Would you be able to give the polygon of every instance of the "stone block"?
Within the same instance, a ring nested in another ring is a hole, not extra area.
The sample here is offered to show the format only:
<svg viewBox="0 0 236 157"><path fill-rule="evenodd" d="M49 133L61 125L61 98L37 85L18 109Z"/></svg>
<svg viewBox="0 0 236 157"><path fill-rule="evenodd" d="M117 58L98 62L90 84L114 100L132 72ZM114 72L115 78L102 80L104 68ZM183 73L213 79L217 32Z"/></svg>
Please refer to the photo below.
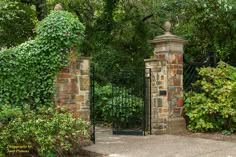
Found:
<svg viewBox="0 0 236 157"><path fill-rule="evenodd" d="M154 86L154 88L152 85L151 92L152 96L154 95L152 94L158 93L158 88Z"/></svg>
<svg viewBox="0 0 236 157"><path fill-rule="evenodd" d="M67 65L65 68L64 66L61 70L62 73L69 73L69 67Z"/></svg>
<svg viewBox="0 0 236 157"><path fill-rule="evenodd" d="M56 89L55 103L59 106L64 107L67 111L72 113L74 117L75 116L81 117L85 119L89 119L89 96L90 85L89 74L89 59L79 59L79 60L73 56L72 57L68 66L62 68L60 73L56 76L55 81L55 91ZM83 74L81 77L81 72L80 73L81 70ZM83 110L80 114L80 112L83 108ZM81 90L83 91L78 91Z"/></svg>
<svg viewBox="0 0 236 157"><path fill-rule="evenodd" d="M58 98L62 100L65 99L70 99L70 95L62 92L58 94Z"/></svg>
<svg viewBox="0 0 236 157"><path fill-rule="evenodd" d="M186 132L187 131L186 127L186 123L184 118L183 117L180 117L176 118L172 118L168 119L168 123L167 121L168 126L166 132L166 133L173 134L181 134Z"/></svg>
<svg viewBox="0 0 236 157"><path fill-rule="evenodd" d="M71 99L75 99L76 95L75 97L75 94L71 94Z"/></svg>
<svg viewBox="0 0 236 157"><path fill-rule="evenodd" d="M182 97L181 97L177 99L177 107L183 107L184 102Z"/></svg>
<svg viewBox="0 0 236 157"><path fill-rule="evenodd" d="M77 117L78 117L84 120L89 120L90 119L89 115L89 111L81 111L77 113L76 116Z"/></svg>
<svg viewBox="0 0 236 157"><path fill-rule="evenodd" d="M76 94L78 93L78 89L77 80L75 79L71 79L71 83L68 85L72 87L70 87L71 89L71 93Z"/></svg>
<svg viewBox="0 0 236 157"><path fill-rule="evenodd" d="M162 98L159 98L157 99L158 103L157 101L158 107L162 107L163 106L162 102Z"/></svg>
<svg viewBox="0 0 236 157"><path fill-rule="evenodd" d="M162 60L164 61L161 61L161 66L163 66L161 67L166 66L167 63L166 60Z"/></svg>
<svg viewBox="0 0 236 157"><path fill-rule="evenodd" d="M169 112L168 111L168 109L166 108L162 108L162 112L165 113Z"/></svg>
<svg viewBox="0 0 236 157"><path fill-rule="evenodd" d="M80 90L85 91L86 89L86 91L90 89L90 80L89 76L85 76L87 75L83 76L80 76L79 85L80 83Z"/></svg>
<svg viewBox="0 0 236 157"><path fill-rule="evenodd" d="M158 86L159 85L162 85L163 83L163 81L157 81Z"/></svg>
<svg viewBox="0 0 236 157"><path fill-rule="evenodd" d="M72 74L68 73L59 73L58 76L60 78L71 78L72 76Z"/></svg>
<svg viewBox="0 0 236 157"><path fill-rule="evenodd" d="M179 64L183 64L183 54L177 54L177 63Z"/></svg>
<svg viewBox="0 0 236 157"><path fill-rule="evenodd" d="M55 86L55 90L58 92L63 92L64 90L63 85L61 84L56 84Z"/></svg>
<svg viewBox="0 0 236 157"><path fill-rule="evenodd" d="M69 78L62 78L58 77L56 81L56 82L58 85L62 85L67 84L69 80L67 79Z"/></svg>
<svg viewBox="0 0 236 157"><path fill-rule="evenodd" d="M83 59L80 64L81 75L88 75L89 73L90 66L89 59Z"/></svg>
<svg viewBox="0 0 236 157"><path fill-rule="evenodd" d="M76 95L76 100L80 102L83 102L84 100L84 96L82 95L78 95L77 97Z"/></svg>
<svg viewBox="0 0 236 157"><path fill-rule="evenodd" d="M178 64L178 69L183 69L183 64Z"/></svg>
<svg viewBox="0 0 236 157"><path fill-rule="evenodd" d="M90 71L89 69L84 69L86 70L81 70L80 73L82 75L89 75Z"/></svg>
<svg viewBox="0 0 236 157"><path fill-rule="evenodd" d="M163 81L164 81L164 77L165 79L164 75L161 75L160 80Z"/></svg>
<svg viewBox="0 0 236 157"><path fill-rule="evenodd" d="M164 86L158 86L159 90L163 90L164 88Z"/></svg>
<svg viewBox="0 0 236 157"><path fill-rule="evenodd" d="M173 85L176 86L180 86L181 85L181 81L179 79L175 79L174 81L173 79Z"/></svg>
<svg viewBox="0 0 236 157"><path fill-rule="evenodd" d="M178 70L177 71L178 76L179 75L183 75L183 71L184 70L180 69Z"/></svg>
<svg viewBox="0 0 236 157"><path fill-rule="evenodd" d="M157 135L167 134L166 133L166 129L152 129L152 134Z"/></svg>
<svg viewBox="0 0 236 157"><path fill-rule="evenodd" d="M176 114L181 114L181 108L177 107L176 107L174 108L173 109L173 113Z"/></svg>
<svg viewBox="0 0 236 157"><path fill-rule="evenodd" d="M152 108L152 117L155 119L159 118L158 117L158 108Z"/></svg>
<svg viewBox="0 0 236 157"><path fill-rule="evenodd" d="M71 113L78 112L80 110L80 106L77 104L63 104L59 106L65 109L65 110Z"/></svg>
<svg viewBox="0 0 236 157"><path fill-rule="evenodd" d="M78 60L75 58L70 58L72 59L70 63L69 64L69 69L70 73L75 73L77 70L77 66L78 62L75 62Z"/></svg>

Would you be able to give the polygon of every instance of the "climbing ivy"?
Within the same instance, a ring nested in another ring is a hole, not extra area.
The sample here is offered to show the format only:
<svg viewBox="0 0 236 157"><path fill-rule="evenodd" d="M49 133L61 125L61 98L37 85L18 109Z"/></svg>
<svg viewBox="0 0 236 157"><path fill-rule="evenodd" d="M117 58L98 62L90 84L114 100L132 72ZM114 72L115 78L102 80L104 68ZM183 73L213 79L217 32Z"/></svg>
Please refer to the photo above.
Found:
<svg viewBox="0 0 236 157"><path fill-rule="evenodd" d="M0 105L3 104L7 105L20 106L27 104L33 107L44 105L49 105L52 103L54 94L54 82L56 74L60 71L60 69L68 63L68 55L71 49L72 48L76 50L81 42L84 36L83 34L85 29L82 23L71 13L64 11L52 11L44 20L40 22L36 30L36 35L35 39L26 42L16 47L0 51Z"/></svg>

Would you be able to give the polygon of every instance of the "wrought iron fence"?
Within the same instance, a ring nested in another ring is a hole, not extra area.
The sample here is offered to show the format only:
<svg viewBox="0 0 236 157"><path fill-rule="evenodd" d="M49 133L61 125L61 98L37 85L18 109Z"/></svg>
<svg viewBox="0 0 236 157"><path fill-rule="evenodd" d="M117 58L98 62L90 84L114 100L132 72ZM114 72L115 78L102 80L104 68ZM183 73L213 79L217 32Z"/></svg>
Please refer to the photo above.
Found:
<svg viewBox="0 0 236 157"><path fill-rule="evenodd" d="M198 73L197 69L204 67L215 67L217 64L217 57L215 53L213 52L209 52L203 59L203 61L199 62L192 62L190 63L186 61L184 62L183 83L184 89L185 91L192 90L196 90L199 88L194 86L193 87L193 83L197 81L199 79L201 79Z"/></svg>

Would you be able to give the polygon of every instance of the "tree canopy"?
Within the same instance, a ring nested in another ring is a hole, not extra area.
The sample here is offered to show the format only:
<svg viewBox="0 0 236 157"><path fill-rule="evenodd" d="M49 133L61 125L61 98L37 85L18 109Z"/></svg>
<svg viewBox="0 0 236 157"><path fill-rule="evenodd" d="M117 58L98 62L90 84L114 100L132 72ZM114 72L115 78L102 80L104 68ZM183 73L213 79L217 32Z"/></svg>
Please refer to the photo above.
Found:
<svg viewBox="0 0 236 157"><path fill-rule="evenodd" d="M151 57L152 49L150 45L147 41L153 39L154 36L163 34L163 24L166 20L170 20L173 26L172 32L177 35L184 37L188 42L185 47L185 58L189 61L198 61L199 58L210 51L216 52L220 59L233 64L236 57L235 51L236 49L236 2L233 0L172 0L165 1L161 0L89 0L36 0L0 0L0 16L0 48L13 46L31 38L34 34L33 28L37 25L37 21L41 20L54 8L55 4L60 3L64 9L78 16L80 20L86 27L85 34L85 39L80 50L81 55L92 56L95 64L99 72L105 75L114 67L122 69L144 66L143 59Z"/></svg>

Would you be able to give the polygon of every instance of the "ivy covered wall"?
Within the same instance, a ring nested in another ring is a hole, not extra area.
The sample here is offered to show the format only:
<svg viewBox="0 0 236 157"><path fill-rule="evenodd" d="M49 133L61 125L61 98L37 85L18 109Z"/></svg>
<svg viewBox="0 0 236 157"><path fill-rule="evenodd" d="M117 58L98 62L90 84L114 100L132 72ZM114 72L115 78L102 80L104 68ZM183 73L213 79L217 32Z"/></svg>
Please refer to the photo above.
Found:
<svg viewBox="0 0 236 157"><path fill-rule="evenodd" d="M68 55L72 47L76 51L84 36L84 27L77 17L70 13L65 11L61 11L53 11L42 21L41 21L36 29L36 35L35 39L26 42L18 46L0 51L0 105L22 106L26 104L30 105L33 108L44 105L51 105L53 101L55 92L54 88L55 82L55 77L62 68L68 64Z"/></svg>

